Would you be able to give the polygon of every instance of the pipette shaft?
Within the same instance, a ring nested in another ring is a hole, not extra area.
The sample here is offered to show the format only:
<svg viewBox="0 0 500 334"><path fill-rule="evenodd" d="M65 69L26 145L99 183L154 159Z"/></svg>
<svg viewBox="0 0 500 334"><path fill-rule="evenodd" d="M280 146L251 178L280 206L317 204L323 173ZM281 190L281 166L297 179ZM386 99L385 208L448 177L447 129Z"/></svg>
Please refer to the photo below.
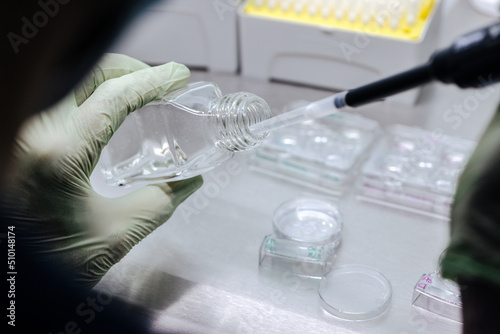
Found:
<svg viewBox="0 0 500 334"><path fill-rule="evenodd" d="M345 92L343 92L311 103L303 107L298 108L289 112L284 113L263 121L259 123L255 124L250 127L251 132L257 135L265 132L272 131L291 125L303 122L309 120L319 118L336 113L339 108L335 106L334 100L339 99L343 99Z"/></svg>

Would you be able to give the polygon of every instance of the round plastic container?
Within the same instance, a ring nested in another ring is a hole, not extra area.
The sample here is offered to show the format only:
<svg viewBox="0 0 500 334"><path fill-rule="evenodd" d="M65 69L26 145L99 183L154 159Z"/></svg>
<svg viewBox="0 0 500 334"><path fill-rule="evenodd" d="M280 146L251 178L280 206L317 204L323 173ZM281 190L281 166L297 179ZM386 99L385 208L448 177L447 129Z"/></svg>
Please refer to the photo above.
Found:
<svg viewBox="0 0 500 334"><path fill-rule="evenodd" d="M318 290L322 306L329 313L337 317L348 320L366 320L371 319L380 315L386 311L390 305L392 290L389 281L379 272L369 267L353 265L336 267L323 277Z"/></svg>
<svg viewBox="0 0 500 334"><path fill-rule="evenodd" d="M273 220L273 229L275 234L281 238L302 242L317 244L323 244L330 243L339 244L342 234L342 218L336 206L327 201L314 198L299 198L283 203L275 212Z"/></svg>

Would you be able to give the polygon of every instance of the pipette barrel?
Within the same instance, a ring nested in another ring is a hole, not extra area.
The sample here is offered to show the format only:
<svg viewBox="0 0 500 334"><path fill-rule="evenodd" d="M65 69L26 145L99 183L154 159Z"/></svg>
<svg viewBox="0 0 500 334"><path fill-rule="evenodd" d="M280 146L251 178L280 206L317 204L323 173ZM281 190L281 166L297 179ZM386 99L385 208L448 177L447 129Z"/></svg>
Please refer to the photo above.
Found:
<svg viewBox="0 0 500 334"><path fill-rule="evenodd" d="M253 134L258 135L267 132L276 130L281 128L287 126L303 122L309 120L323 117L337 112L342 107L337 107L335 101L339 99L344 100L346 92L342 92L314 102L313 102L305 106L273 117L258 123L251 126L250 130Z"/></svg>

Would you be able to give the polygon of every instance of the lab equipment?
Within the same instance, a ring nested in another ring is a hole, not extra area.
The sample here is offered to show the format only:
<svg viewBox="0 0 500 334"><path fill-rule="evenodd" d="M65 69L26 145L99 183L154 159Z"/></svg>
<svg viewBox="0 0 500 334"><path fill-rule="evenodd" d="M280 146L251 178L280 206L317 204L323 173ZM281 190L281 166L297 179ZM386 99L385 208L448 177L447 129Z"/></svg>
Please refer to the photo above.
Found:
<svg viewBox="0 0 500 334"><path fill-rule="evenodd" d="M500 82L500 64L497 59L500 52L500 22L483 28L474 31L459 37L450 47L435 53L427 63L403 72L369 84L333 95L292 111L277 116L252 126L252 131L270 131L310 119L318 118L335 113L342 108L359 106L385 98L436 80L448 84L453 83L462 88L479 88Z"/></svg>
<svg viewBox="0 0 500 334"><path fill-rule="evenodd" d="M423 274L415 285L412 300L413 300L412 304L416 307L424 309L435 314L460 322L462 321L462 305L460 289L458 285L453 281L442 278L439 272L436 271L429 274Z"/></svg>
<svg viewBox="0 0 500 334"><path fill-rule="evenodd" d="M375 140L382 132L377 122L352 113L337 113L318 120L311 120L279 129L270 133L269 138L259 147L254 150L250 156L251 168L256 171L310 188L334 195L339 195L348 188L360 165Z"/></svg>
<svg viewBox="0 0 500 334"><path fill-rule="evenodd" d="M403 209L443 218L448 218L450 207L460 174L475 147L475 142L456 138L418 128L399 125L394 125L387 128L384 135L376 144L372 151L368 160L363 164L361 177L358 182L358 188L362 199L388 206L394 206Z"/></svg>
<svg viewBox="0 0 500 334"><path fill-rule="evenodd" d="M348 107L355 107L382 99L436 80L449 84L453 83L462 88L481 88L500 81L500 65L497 58L500 53L500 23L496 23L490 26L465 34L456 40L451 47L435 53L427 63L406 71L369 84L333 95L292 111L276 116L251 127L252 131L257 132L272 131L286 126L336 113L340 109Z"/></svg>
<svg viewBox="0 0 500 334"><path fill-rule="evenodd" d="M128 185L132 183L145 184L180 180L198 175L211 169L231 158L235 152L250 149L261 143L267 136L266 132L255 133L250 130L251 126L270 117L270 108L264 100L250 93L240 92L223 96L216 83L197 82L162 96L160 100L149 104L129 116L114 135L101 154L100 167L106 181L110 185Z"/></svg>
<svg viewBox="0 0 500 334"><path fill-rule="evenodd" d="M273 231L279 238L293 240L299 242L321 245L328 244L334 247L338 246L341 239L343 222L339 211L337 207L329 201L313 198L303 197L299 197L284 203L278 207L273 216Z"/></svg>
<svg viewBox="0 0 500 334"><path fill-rule="evenodd" d="M264 237L260 248L259 265L260 269L281 275L284 273L291 275L307 278L316 279L321 279L324 274L332 267L334 258L335 245L331 243L319 244L311 242L306 242L284 239L276 235L271 234Z"/></svg>
<svg viewBox="0 0 500 334"><path fill-rule="evenodd" d="M178 180L200 174L229 159L233 152L254 147L262 142L266 137L268 132L287 126L335 113L342 108L359 106L418 86L436 79L446 83L454 83L462 88L473 87L480 87L492 84L500 80L500 65L497 60L497 56L500 52L500 23L498 23L462 36L450 47L435 54L428 63L391 77L314 102L304 107L270 118L270 109L266 102L260 98L248 93L239 93L222 97L220 91L214 84L193 86L193 91L209 93L208 98L195 97L193 101L189 101L191 85L173 94L163 97L163 105L174 110L184 110L175 112L172 116L160 113L162 102L149 105L129 118L111 140L103 152L101 168L108 183L118 185L124 185L134 181L146 183ZM139 123L143 117L149 120L151 129ZM127 131L139 135L132 141ZM140 139L143 135L157 133L150 138ZM187 122L193 122L194 128L190 128ZM218 102L209 107L216 98ZM182 107L182 103L187 103L188 107ZM147 110L157 112L143 112Z"/></svg>
<svg viewBox="0 0 500 334"><path fill-rule="evenodd" d="M334 268L322 278L318 291L322 307L327 312L339 318L358 321L371 319L381 315L388 309L391 303L392 289L390 283L385 276L375 269L366 266L356 265L345 265Z"/></svg>
<svg viewBox="0 0 500 334"><path fill-rule="evenodd" d="M314 0L250 0L238 8L240 41L241 67L243 75L258 78L298 83L338 90L343 90L362 85L412 67L428 59L436 47L440 14L443 0L326 0L322 1ZM414 89L390 98L394 102L410 105L416 102L421 89Z"/></svg>
<svg viewBox="0 0 500 334"><path fill-rule="evenodd" d="M203 0L159 0L149 7L125 30L111 48L112 52L126 54L149 64L161 64L172 60L186 65L192 68L204 68L213 72L234 73L238 70L237 16L236 8L239 4L239 0L228 1L224 0L207 1Z"/></svg>

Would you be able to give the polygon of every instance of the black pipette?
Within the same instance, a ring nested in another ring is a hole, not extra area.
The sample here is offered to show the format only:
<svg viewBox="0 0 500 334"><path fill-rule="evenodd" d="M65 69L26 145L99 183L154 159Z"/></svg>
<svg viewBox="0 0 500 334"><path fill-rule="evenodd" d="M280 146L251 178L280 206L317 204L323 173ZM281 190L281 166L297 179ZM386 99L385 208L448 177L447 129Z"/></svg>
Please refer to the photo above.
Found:
<svg viewBox="0 0 500 334"><path fill-rule="evenodd" d="M500 81L500 22L484 28L473 31L458 38L449 48L436 52L427 63L407 71L354 89L348 90L345 94L335 97L334 103L337 108L342 108L347 106L356 107L408 90L435 80L448 84L455 84L462 88L477 88L486 86Z"/></svg>

